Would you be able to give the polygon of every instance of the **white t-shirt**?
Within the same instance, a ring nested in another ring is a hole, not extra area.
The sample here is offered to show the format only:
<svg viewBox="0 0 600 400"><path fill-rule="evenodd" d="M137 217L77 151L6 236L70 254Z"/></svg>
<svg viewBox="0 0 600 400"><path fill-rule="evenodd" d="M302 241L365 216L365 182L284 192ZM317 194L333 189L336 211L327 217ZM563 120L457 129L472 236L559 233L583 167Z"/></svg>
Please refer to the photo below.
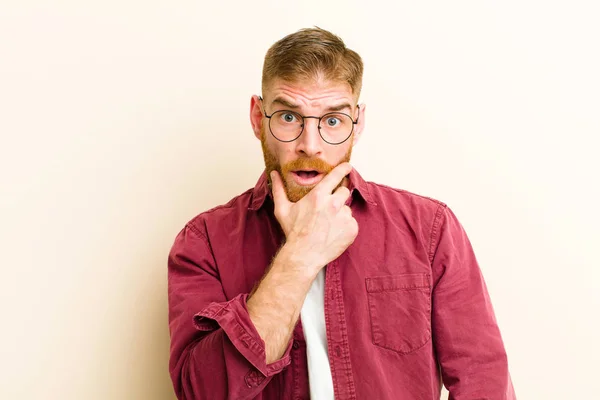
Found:
<svg viewBox="0 0 600 400"><path fill-rule="evenodd" d="M307 348L308 373L311 399L328 400L334 400L334 395L332 377L328 358L326 328L324 309L325 283L325 268L321 269L316 278L313 282L304 302L301 312L301 320Z"/></svg>

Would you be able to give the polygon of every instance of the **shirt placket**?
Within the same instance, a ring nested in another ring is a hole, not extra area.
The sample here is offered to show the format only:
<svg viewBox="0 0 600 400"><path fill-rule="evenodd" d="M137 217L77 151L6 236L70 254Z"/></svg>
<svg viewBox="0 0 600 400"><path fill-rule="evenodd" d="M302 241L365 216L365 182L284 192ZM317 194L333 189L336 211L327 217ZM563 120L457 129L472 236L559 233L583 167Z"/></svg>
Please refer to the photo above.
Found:
<svg viewBox="0 0 600 400"><path fill-rule="evenodd" d="M308 367L306 351L306 343L303 331L300 316L293 333L292 356L292 375L293 383L291 393L289 397L283 397L293 400L307 400L310 398L308 377Z"/></svg>
<svg viewBox="0 0 600 400"><path fill-rule="evenodd" d="M356 393L350 357L348 336L345 311L344 306L341 280L339 268L339 258L327 265L325 287L325 315L329 361L333 380L334 396L336 400L347 400L356 399Z"/></svg>

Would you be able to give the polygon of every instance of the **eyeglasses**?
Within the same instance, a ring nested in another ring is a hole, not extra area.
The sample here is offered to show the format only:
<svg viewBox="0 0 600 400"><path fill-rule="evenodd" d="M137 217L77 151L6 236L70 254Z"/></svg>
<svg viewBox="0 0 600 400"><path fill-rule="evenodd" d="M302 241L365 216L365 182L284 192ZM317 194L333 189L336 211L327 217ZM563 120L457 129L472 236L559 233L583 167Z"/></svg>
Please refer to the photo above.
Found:
<svg viewBox="0 0 600 400"><path fill-rule="evenodd" d="M358 122L358 117L355 122L350 115L339 112L334 112L328 113L320 117L312 116L304 116L296 112L288 110L281 110L267 115L263 105L263 111L264 115L269 121L269 128L272 135L278 140L282 142L291 142L299 138L303 132L306 118L318 119L318 129L321 137L327 144L338 145L344 143L353 133L354 127ZM262 97L259 97L262 103Z"/></svg>

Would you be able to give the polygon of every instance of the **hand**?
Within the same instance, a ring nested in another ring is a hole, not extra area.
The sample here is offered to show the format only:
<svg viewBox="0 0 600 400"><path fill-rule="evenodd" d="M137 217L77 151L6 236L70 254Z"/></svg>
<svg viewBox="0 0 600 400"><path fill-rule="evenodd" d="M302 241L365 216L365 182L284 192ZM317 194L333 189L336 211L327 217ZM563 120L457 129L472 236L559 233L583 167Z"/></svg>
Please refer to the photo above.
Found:
<svg viewBox="0 0 600 400"><path fill-rule="evenodd" d="M358 223L352 216L351 209L344 204L350 195L349 189L342 186L332 193L335 188L352 169L350 163L342 163L336 167L315 186L309 193L296 203L289 201L285 191L282 179L276 171L271 172L272 185L275 208L274 213L282 228L287 239L286 246L291 247L294 256L294 260L306 267L315 269L315 274L328 263L340 256L354 241L358 233Z"/></svg>

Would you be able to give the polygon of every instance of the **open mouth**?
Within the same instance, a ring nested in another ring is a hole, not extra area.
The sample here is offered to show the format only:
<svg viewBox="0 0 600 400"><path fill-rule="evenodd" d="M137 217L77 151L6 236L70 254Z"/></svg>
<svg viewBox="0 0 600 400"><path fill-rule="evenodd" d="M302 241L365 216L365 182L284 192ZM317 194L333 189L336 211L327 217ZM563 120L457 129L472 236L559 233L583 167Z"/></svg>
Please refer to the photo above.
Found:
<svg viewBox="0 0 600 400"><path fill-rule="evenodd" d="M296 183L303 185L310 185L315 184L320 181L324 174L316 170L300 170L296 171L292 171L291 173Z"/></svg>
<svg viewBox="0 0 600 400"><path fill-rule="evenodd" d="M305 179L312 178L318 175L319 173L318 171L312 170L310 171L295 171L296 174Z"/></svg>

